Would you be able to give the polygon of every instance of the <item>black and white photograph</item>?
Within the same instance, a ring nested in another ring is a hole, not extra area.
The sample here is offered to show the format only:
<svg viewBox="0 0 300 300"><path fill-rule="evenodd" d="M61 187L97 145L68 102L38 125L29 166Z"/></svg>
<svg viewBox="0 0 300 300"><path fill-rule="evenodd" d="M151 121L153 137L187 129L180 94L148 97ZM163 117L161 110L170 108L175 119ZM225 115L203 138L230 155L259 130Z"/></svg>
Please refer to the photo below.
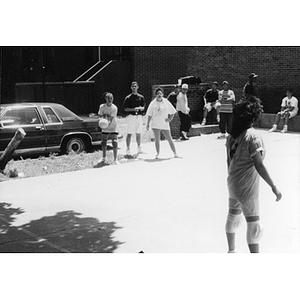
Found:
<svg viewBox="0 0 300 300"><path fill-rule="evenodd" d="M89 23L97 15L92 8L81 11L77 2L72 5L78 10L69 23L62 21L59 27L47 23L49 16L44 20L40 9L27 15L30 21L26 28L16 26L0 46L0 262L6 263L4 281L18 273L16 282L27 291L30 285L25 279L28 273L37 282L39 295L49 288L52 277L59 291L65 290L63 280L68 285L81 285L78 277L88 277L83 288L71 291L75 298L97 297L96 289L103 289L103 297L112 299L177 298L231 299L235 281L242 286L244 271L247 281L256 276L251 285L257 284L261 289L256 298L293 299L300 297L295 292L293 266L299 265L300 241L300 114L299 110L300 88L300 44L287 29L267 33L267 24L246 13L227 27L221 22L210 26L213 16L199 4L193 8L193 2L154 6L147 14L146 8L126 11L126 17L119 12L114 15L111 4L104 5L98 17L103 19L95 29L95 22ZM264 278L280 281L286 270L291 278L288 282L293 288L269 288L270 282L259 282ZM63 299L73 296L53 290L45 297ZM52 6L52 23L56 17L64 21L63 12ZM221 10L215 19L229 18L230 12ZM189 17L199 17L199 27L189 23ZM250 12L263 16L257 7ZM143 30L142 21L150 23ZM39 271L45 275L45 281L38 275ZM92 14L82 18L84 11ZM223 295L216 285L229 295ZM254 297L251 291L245 298ZM86 5L96 4L89 0Z"/></svg>

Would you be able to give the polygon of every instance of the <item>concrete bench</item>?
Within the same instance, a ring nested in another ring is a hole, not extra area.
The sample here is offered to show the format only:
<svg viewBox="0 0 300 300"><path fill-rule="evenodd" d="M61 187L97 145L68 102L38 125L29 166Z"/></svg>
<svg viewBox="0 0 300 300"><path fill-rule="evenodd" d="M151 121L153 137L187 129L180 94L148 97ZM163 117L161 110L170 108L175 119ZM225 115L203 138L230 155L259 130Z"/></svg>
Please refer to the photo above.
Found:
<svg viewBox="0 0 300 300"><path fill-rule="evenodd" d="M258 127L261 128L267 128L271 129L273 125L275 120L276 114L273 114L263 113L259 121L258 122ZM300 115L297 115L289 120L288 125L288 130L294 132L300 132ZM280 121L278 125L278 129L281 130L285 121L281 120Z"/></svg>

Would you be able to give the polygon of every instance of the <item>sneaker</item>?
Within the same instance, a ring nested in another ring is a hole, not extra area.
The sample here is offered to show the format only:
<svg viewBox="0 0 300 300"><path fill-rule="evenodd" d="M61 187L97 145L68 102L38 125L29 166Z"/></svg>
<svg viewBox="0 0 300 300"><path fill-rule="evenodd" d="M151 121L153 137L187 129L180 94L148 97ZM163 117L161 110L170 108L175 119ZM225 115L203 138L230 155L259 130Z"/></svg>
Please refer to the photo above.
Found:
<svg viewBox="0 0 300 300"><path fill-rule="evenodd" d="M126 155L131 156L131 152L130 149L127 149L126 151Z"/></svg>
<svg viewBox="0 0 300 300"><path fill-rule="evenodd" d="M115 160L112 162L112 165L119 165L121 163L119 161Z"/></svg>
<svg viewBox="0 0 300 300"><path fill-rule="evenodd" d="M158 153L155 157L155 159L159 159L159 155Z"/></svg>
<svg viewBox="0 0 300 300"><path fill-rule="evenodd" d="M201 126L205 126L206 124L206 119L203 119L202 124L201 122Z"/></svg>
<svg viewBox="0 0 300 300"><path fill-rule="evenodd" d="M288 128L285 124L281 132L282 133L287 133L288 132Z"/></svg>
<svg viewBox="0 0 300 300"><path fill-rule="evenodd" d="M181 140L189 140L189 138L188 138L186 133L182 131L181 134Z"/></svg>
<svg viewBox="0 0 300 300"><path fill-rule="evenodd" d="M174 156L174 158L182 158L182 157L175 153Z"/></svg>
<svg viewBox="0 0 300 300"><path fill-rule="evenodd" d="M274 126L268 131L271 132L276 132L277 130L277 126L276 125L272 125Z"/></svg>
<svg viewBox="0 0 300 300"><path fill-rule="evenodd" d="M237 253L236 250L230 250L226 253Z"/></svg>

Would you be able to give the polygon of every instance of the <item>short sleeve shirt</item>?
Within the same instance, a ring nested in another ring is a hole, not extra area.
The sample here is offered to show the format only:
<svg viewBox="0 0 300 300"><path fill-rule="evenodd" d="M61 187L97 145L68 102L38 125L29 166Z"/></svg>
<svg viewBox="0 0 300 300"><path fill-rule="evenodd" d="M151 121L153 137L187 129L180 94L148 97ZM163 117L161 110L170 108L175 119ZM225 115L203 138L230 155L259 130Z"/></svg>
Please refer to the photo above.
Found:
<svg viewBox="0 0 300 300"><path fill-rule="evenodd" d="M298 99L296 97L292 96L290 99L287 97L283 98L281 105L281 107L288 108L294 107L298 112Z"/></svg>
<svg viewBox="0 0 300 300"><path fill-rule="evenodd" d="M258 199L259 193L259 183L260 177L254 166L253 156L259 152L263 154L263 160L265 156L265 147L261 136L252 127L236 139L233 139L231 135L228 136L226 144L227 152L227 158L229 162L227 183L229 192L229 197L237 200L243 203L249 200L253 200Z"/></svg>
<svg viewBox="0 0 300 300"><path fill-rule="evenodd" d="M209 102L214 102L218 100L219 98L219 90L214 91L213 89L210 89L206 91L205 96L204 96L208 103Z"/></svg>
<svg viewBox="0 0 300 300"><path fill-rule="evenodd" d="M124 110L127 108L133 108L141 106L144 107L145 105L145 101L144 97L140 94L131 94L127 96L126 97L123 104L123 108ZM144 112L140 110L137 112L124 112L128 115L130 114L135 115L142 115L143 113Z"/></svg>
<svg viewBox="0 0 300 300"><path fill-rule="evenodd" d="M164 121L171 113L171 115L176 113L177 112L173 105L165 98L163 98L161 102L157 101L156 99L151 102L147 110L147 116L151 116L152 117L151 122L151 127L155 129L170 130L169 122Z"/></svg>
<svg viewBox="0 0 300 300"><path fill-rule="evenodd" d="M112 104L111 106L107 106L106 102L105 104L101 104L99 108L98 115L99 115L109 120L110 117L112 117L112 119L110 122L108 127L102 130L102 132L107 133L118 132L118 128L117 117L118 109L116 105Z"/></svg>

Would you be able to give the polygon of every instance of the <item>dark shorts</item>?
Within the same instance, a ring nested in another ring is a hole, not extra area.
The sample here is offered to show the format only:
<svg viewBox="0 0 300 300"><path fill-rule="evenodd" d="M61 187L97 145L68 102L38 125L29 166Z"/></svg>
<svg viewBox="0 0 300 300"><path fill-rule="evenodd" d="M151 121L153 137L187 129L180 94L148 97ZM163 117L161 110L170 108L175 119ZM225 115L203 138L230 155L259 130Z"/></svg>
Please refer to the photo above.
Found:
<svg viewBox="0 0 300 300"><path fill-rule="evenodd" d="M102 132L101 135L101 139L104 140L108 140L109 138L113 140L117 140L118 136L118 133L116 132Z"/></svg>

